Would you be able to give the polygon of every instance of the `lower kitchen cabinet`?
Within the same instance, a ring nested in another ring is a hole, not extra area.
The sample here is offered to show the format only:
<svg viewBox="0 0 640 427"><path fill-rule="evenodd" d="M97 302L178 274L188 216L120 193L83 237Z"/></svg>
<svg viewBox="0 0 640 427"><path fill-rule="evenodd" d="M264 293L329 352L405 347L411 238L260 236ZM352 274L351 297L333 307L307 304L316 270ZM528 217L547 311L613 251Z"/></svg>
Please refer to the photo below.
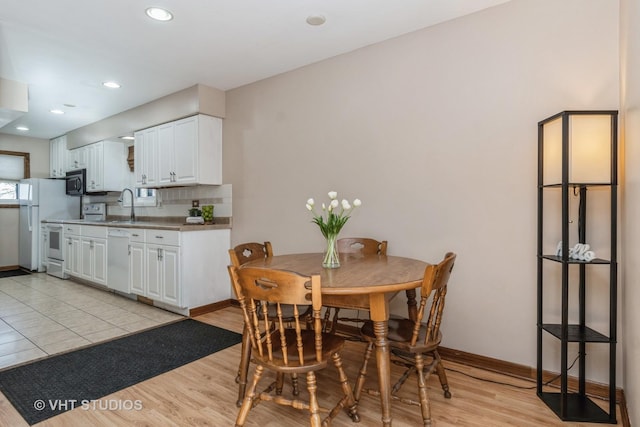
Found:
<svg viewBox="0 0 640 427"><path fill-rule="evenodd" d="M182 308L180 294L180 259L179 247L173 246L148 244L145 253L146 259L147 297L162 302Z"/></svg>
<svg viewBox="0 0 640 427"><path fill-rule="evenodd" d="M134 241L132 236L129 246L129 269L131 289L131 293L138 295L146 295L145 272L145 266L144 262L145 258L145 247L144 240L141 242Z"/></svg>
<svg viewBox="0 0 640 427"><path fill-rule="evenodd" d="M230 240L230 229L182 231L161 229L137 229L130 234L128 247L131 294L137 295L153 300L154 304L179 313L188 315L190 310L231 299L231 289L227 269ZM108 245L107 234L108 226L96 226L73 224L64 224L65 251L65 271L70 276L100 285L107 286L107 257Z"/></svg>
<svg viewBox="0 0 640 427"><path fill-rule="evenodd" d="M106 227L82 226L82 235L80 239L81 264L80 273L80 278L101 285L106 285L107 261L107 250Z"/></svg>
<svg viewBox="0 0 640 427"><path fill-rule="evenodd" d="M107 265L107 249L106 228L98 226L82 226L75 224L65 224L64 228L65 252L64 271L70 276L75 277L101 285L106 285Z"/></svg>
<svg viewBox="0 0 640 427"><path fill-rule="evenodd" d="M129 248L131 287L131 293L151 299L169 309L179 308L184 315L185 310L231 299L231 290L226 267L228 263L228 250L230 246L230 229L216 230L178 231L147 229L131 237Z"/></svg>
<svg viewBox="0 0 640 427"><path fill-rule="evenodd" d="M81 271L81 256L80 233L81 233L79 225L73 225L69 224L64 226L63 232L65 243L66 241L64 259L64 270L67 275L76 277L80 277Z"/></svg>

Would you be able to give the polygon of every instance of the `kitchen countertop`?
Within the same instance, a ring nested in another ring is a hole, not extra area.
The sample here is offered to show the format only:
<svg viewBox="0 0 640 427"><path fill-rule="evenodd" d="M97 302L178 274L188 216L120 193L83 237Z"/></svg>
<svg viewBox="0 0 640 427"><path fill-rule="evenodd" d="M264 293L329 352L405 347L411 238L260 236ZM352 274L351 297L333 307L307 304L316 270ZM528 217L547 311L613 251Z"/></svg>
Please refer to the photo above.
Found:
<svg viewBox="0 0 640 427"><path fill-rule="evenodd" d="M142 217L133 222L129 222L128 218L120 217L108 217L106 221L93 221L81 219L48 219L41 222L46 223L74 224L123 228L150 229L159 229L181 231L200 231L205 230L228 229L232 228L232 221L230 217L222 217L214 218L214 223L210 224L185 224L185 217Z"/></svg>

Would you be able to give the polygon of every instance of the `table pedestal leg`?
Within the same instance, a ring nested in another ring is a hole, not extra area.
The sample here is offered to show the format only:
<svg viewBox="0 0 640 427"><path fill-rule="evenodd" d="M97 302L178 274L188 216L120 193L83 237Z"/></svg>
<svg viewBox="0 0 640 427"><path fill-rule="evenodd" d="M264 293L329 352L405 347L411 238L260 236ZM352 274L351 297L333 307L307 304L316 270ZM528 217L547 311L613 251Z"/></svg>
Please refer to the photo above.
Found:
<svg viewBox="0 0 640 427"><path fill-rule="evenodd" d="M382 425L385 427L391 427L392 423L391 410L391 395L390 372L390 352L387 338L388 330L388 305L384 294L375 294L370 296L370 313L376 339L375 343L376 347L376 356L378 371L379 386L382 417Z"/></svg>

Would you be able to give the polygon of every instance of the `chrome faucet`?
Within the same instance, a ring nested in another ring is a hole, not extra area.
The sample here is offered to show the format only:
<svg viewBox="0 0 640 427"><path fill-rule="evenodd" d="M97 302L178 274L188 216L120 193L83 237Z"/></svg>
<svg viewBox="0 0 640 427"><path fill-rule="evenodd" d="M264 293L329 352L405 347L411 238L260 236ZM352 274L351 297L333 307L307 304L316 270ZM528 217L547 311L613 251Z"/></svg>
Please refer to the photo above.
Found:
<svg viewBox="0 0 640 427"><path fill-rule="evenodd" d="M118 200L118 202L123 202L123 197L125 192L127 191L130 193L131 197L131 207L130 218L130 222L134 222L135 221L134 202L134 195L132 190L128 188L124 188L122 191Z"/></svg>

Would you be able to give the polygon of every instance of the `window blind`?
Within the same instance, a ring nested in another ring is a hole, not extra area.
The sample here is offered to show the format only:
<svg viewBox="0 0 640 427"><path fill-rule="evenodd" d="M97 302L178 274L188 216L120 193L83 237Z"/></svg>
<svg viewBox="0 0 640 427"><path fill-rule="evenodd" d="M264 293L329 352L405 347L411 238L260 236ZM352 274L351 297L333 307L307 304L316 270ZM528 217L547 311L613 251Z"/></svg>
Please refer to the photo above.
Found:
<svg viewBox="0 0 640 427"><path fill-rule="evenodd" d="M0 154L0 180L9 181L14 181L16 182L24 178L25 174L24 167L24 156L8 155Z"/></svg>

